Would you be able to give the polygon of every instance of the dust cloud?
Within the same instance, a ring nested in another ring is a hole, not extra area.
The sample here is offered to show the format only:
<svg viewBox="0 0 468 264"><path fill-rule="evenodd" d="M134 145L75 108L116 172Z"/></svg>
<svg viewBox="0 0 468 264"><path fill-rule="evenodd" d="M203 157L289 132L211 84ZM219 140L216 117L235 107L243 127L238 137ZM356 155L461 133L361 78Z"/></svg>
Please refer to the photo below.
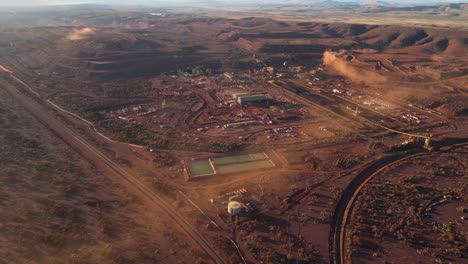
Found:
<svg viewBox="0 0 468 264"><path fill-rule="evenodd" d="M324 64L333 68L340 74L354 81L364 82L369 83L380 83L386 81L385 77L374 72L362 69L357 69L354 67L349 65L342 57L344 55L344 51L339 52L325 51L323 56L323 60Z"/></svg>
<svg viewBox="0 0 468 264"><path fill-rule="evenodd" d="M73 30L68 34L67 34L66 38L73 41L85 39L92 35L96 33L96 29L95 28L91 28L87 27L82 29L77 29Z"/></svg>

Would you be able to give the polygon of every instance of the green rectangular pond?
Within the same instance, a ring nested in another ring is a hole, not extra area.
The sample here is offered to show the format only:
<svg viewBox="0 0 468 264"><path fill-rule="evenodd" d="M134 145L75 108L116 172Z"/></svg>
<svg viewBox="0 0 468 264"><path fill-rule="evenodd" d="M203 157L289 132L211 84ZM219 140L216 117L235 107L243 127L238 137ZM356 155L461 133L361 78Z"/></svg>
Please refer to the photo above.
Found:
<svg viewBox="0 0 468 264"><path fill-rule="evenodd" d="M252 160L251 156L248 154L242 154L240 155L239 155L223 157L214 158L212 159L215 164L218 165L230 163L234 163L250 161Z"/></svg>
<svg viewBox="0 0 468 264"><path fill-rule="evenodd" d="M210 175L214 174L214 172L208 160L206 159L200 159L202 160L197 160L191 161L189 168L190 170L191 175L194 176Z"/></svg>
<svg viewBox="0 0 468 264"><path fill-rule="evenodd" d="M219 165L220 165L232 163L251 162L249 161L268 159L267 155L265 153L261 152L260 153L244 154L236 155L232 156L222 157L213 158L212 160L214 164Z"/></svg>
<svg viewBox="0 0 468 264"><path fill-rule="evenodd" d="M229 164L217 166L217 172L220 173L231 173L259 169L270 168L274 167L274 164L269 160L260 160L258 161L246 162L233 164Z"/></svg>
<svg viewBox="0 0 468 264"><path fill-rule="evenodd" d="M245 154L241 154L229 156L212 158L210 163L210 158L195 160L188 162L188 167L191 177L205 176L217 174L228 173L233 173L246 171L253 170L263 169L275 167L274 163L270 159L264 152L257 152L259 153Z"/></svg>
<svg viewBox="0 0 468 264"><path fill-rule="evenodd" d="M252 160L255 160L268 159L268 156L263 152L259 152L261 153L257 153L249 154Z"/></svg>

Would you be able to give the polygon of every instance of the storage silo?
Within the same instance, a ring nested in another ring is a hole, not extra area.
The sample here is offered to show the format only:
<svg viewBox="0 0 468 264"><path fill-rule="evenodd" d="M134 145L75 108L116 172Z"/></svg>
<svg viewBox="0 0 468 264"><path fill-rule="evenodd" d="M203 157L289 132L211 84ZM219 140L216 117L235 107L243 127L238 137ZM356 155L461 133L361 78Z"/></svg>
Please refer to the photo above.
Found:
<svg viewBox="0 0 468 264"><path fill-rule="evenodd" d="M242 204L236 201L232 201L228 203L228 213L234 216L239 215L241 212L242 208Z"/></svg>

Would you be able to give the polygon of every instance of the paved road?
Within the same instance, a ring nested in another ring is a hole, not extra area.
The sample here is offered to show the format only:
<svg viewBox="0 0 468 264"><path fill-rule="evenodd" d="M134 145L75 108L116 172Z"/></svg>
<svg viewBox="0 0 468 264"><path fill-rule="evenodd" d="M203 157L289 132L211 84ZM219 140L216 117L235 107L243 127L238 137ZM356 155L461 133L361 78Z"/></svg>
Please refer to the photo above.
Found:
<svg viewBox="0 0 468 264"><path fill-rule="evenodd" d="M143 195L164 211L192 237L205 251L211 257L215 263L224 263L223 259L217 253L209 243L205 240L203 236L199 233L181 216L163 200L133 176L124 170L118 165L108 158L101 152L90 144L90 143L73 131L68 128L60 122L41 105L20 92L14 87L5 81L0 82L0 87L8 91L22 106L42 123L44 124L84 156L89 159L95 161L97 160L102 163L131 185Z"/></svg>

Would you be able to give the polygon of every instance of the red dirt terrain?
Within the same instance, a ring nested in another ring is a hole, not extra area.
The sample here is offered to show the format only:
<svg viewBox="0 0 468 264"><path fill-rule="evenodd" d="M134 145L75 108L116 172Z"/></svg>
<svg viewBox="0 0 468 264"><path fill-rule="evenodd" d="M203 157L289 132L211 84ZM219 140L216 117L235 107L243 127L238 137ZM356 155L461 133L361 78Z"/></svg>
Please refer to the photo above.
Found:
<svg viewBox="0 0 468 264"><path fill-rule="evenodd" d="M466 234L468 227L463 209L467 207L466 164L466 147L459 147L442 154L420 156L393 166L375 177L364 190L356 204L349 228L349 234L347 242L347 253L353 262L366 263L375 263L375 261L394 263L399 262L430 263L464 263L467 257L467 243Z"/></svg>
<svg viewBox="0 0 468 264"><path fill-rule="evenodd" d="M202 263L214 261L220 263L344 263L405 262L415 259L420 262L463 262L466 258L466 225L461 219L466 202L466 149L453 144L467 142L467 129L468 33L462 28L443 28L426 24L371 24L331 22L304 18L310 10L294 11L296 21L282 15L288 8L269 11L275 19L256 16L249 11L170 11L150 14L142 11L103 10L82 10L55 12L23 22L26 26L0 27L0 126L0 164L0 190L6 198L0 204L0 254L21 262L132 263ZM70 145L65 144L23 110L3 88L6 84L23 100L23 105L47 124ZM232 198L245 206L238 219L231 217L225 208ZM269 156L260 162L272 162L273 166L248 169L254 161L248 159L262 152ZM213 172L192 177L196 161L209 165ZM125 174L125 182L109 180ZM61 129L53 116L70 130ZM370 10L380 14L396 10ZM216 164L216 158L224 159L225 164ZM227 172L214 172L219 168L226 168ZM243 164L247 169L235 172Z"/></svg>
<svg viewBox="0 0 468 264"><path fill-rule="evenodd" d="M466 31L431 28L346 24L280 22L266 19L248 18L239 20L221 19L195 19L165 18L157 21L157 25L138 30L95 27L77 28L64 27L25 29L1 32L1 39L11 40L2 47L2 60L4 65L21 77L32 78L48 92L55 92L54 86L58 86L57 82L63 82L63 86L71 86L68 80L83 83L96 81L147 77L200 65L220 71L227 71L259 68L265 63L274 67L280 67L286 59L291 67L298 66L313 67L322 64L323 53L329 49L353 59L344 62L365 78L366 83L372 82L367 76L380 76L387 81L374 86L384 92L392 91L394 96L402 96L407 100L422 101L426 106L451 115L462 115L467 112L460 97L455 95L454 91L465 97L468 68L465 54L468 44ZM338 73L360 83L364 78L355 78L342 72ZM41 76L55 76L54 85L48 85L50 79ZM39 49L29 49L28 45L32 40ZM442 93L437 99L431 96L435 92ZM99 22L90 19L89 24L93 25ZM172 32L166 31L170 25L174 27ZM85 15L81 14L76 19L84 19ZM332 73L335 67L331 65Z"/></svg>
<svg viewBox="0 0 468 264"><path fill-rule="evenodd" d="M0 206L0 253L5 263L150 263L175 261L179 259L192 259L196 261L202 255L194 250L187 252L185 239L159 211L149 210L145 204L120 184L112 181L94 165L83 158L18 105L2 86L0 90L1 106L0 123L2 127L0 134L2 149L0 156L1 163L0 176L2 199Z"/></svg>

